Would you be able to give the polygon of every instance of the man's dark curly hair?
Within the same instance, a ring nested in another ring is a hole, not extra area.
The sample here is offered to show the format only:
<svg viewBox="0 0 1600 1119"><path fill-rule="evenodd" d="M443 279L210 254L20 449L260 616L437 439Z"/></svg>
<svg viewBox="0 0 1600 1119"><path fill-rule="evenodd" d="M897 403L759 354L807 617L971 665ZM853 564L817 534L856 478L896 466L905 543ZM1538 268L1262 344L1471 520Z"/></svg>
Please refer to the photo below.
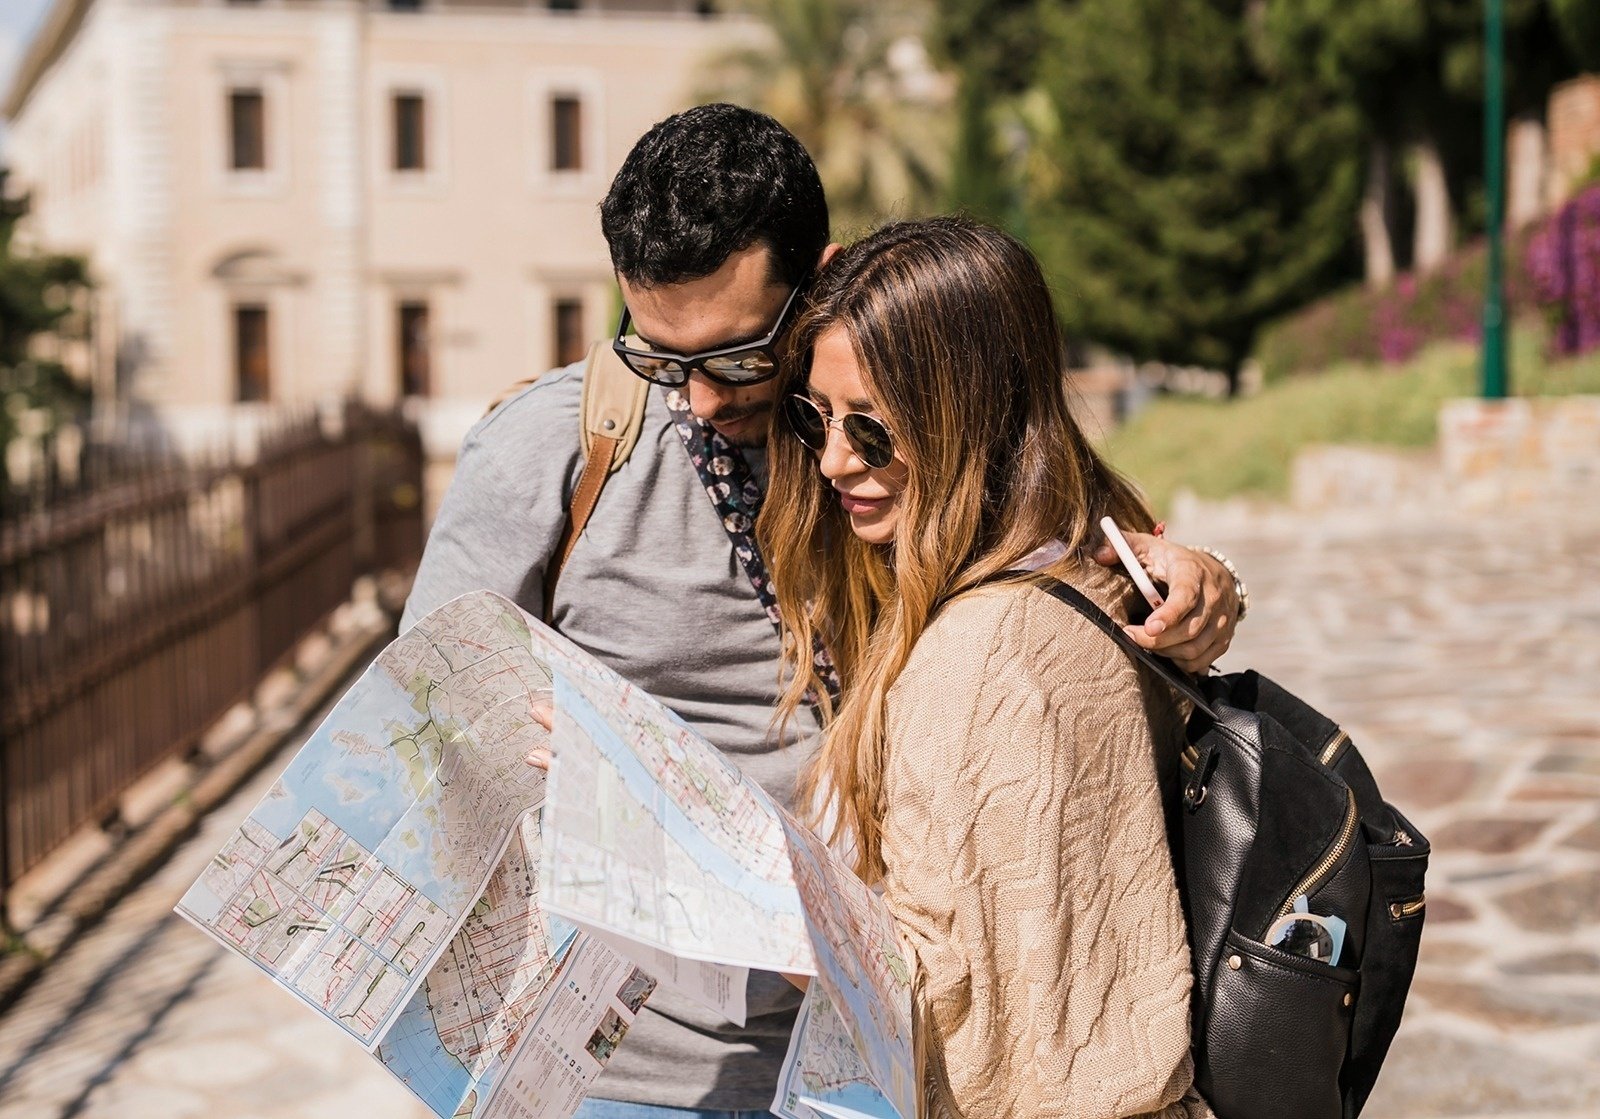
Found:
<svg viewBox="0 0 1600 1119"><path fill-rule="evenodd" d="M717 271L732 254L760 241L772 250L775 278L796 286L809 276L828 241L829 221L823 189L812 159L795 136L770 116L734 105L721 103L697 107L668 118L651 128L631 149L601 205L602 227L616 272L634 285L655 286L699 278Z"/></svg>

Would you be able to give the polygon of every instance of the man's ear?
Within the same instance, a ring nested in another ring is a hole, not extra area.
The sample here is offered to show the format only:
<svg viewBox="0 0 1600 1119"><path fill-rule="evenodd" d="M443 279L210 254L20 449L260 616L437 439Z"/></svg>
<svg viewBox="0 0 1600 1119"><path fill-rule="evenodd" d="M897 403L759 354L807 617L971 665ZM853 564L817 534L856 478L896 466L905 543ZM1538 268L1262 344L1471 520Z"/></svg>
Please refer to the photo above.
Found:
<svg viewBox="0 0 1600 1119"><path fill-rule="evenodd" d="M819 271L829 263L842 248L841 244L834 242L830 242L824 249L820 255L817 266Z"/></svg>

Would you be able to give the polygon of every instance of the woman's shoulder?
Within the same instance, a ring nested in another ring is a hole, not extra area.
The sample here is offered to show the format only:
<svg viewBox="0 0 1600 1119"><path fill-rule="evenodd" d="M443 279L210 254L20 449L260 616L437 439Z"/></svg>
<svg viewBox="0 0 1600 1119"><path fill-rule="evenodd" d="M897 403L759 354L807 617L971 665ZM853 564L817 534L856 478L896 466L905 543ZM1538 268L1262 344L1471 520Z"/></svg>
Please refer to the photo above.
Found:
<svg viewBox="0 0 1600 1119"><path fill-rule="evenodd" d="M1018 761L1037 766L1043 740L1057 743L1050 755L1069 765L1079 738L1110 734L1134 744L1156 720L1167 725L1171 699L1159 688L1145 688L1135 661L1101 629L1033 581L986 586L948 602L922 635L890 693L886 716L897 771L921 771L936 755L946 767L966 753L991 759L1016 753ZM1122 577L1088 564L1070 569L1053 568L1049 573L1075 586L1120 622L1126 618Z"/></svg>
<svg viewBox="0 0 1600 1119"><path fill-rule="evenodd" d="M952 599L939 610L921 637L901 677L938 668L947 672L951 662L975 670L991 667L995 658L1018 658L1034 666L1064 659L1116 665L1128 658L1109 638L1077 610L1055 598L1036 581L1012 581L984 586ZM1046 573L1078 589L1116 621L1124 624L1129 617L1131 583L1124 576L1088 561L1068 560Z"/></svg>
<svg viewBox="0 0 1600 1119"><path fill-rule="evenodd" d="M987 710L1029 711L1039 718L1062 706L1138 704L1137 668L1124 651L1080 613L1032 582L1010 582L977 588L946 603L919 638L888 697L890 722L910 734L938 711L951 718L965 710L980 719ZM1091 564L1051 572L1082 591L1120 622L1127 617L1120 576Z"/></svg>

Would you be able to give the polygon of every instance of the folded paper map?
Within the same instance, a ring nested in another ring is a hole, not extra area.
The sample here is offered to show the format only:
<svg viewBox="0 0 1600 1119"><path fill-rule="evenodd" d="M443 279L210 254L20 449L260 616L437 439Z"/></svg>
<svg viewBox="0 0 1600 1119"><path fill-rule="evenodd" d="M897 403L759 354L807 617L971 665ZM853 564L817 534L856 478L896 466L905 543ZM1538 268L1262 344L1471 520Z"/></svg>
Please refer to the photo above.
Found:
<svg viewBox="0 0 1600 1119"><path fill-rule="evenodd" d="M398 637L351 688L180 902L177 911L352 1036L440 1116L560 1119L573 1113L660 982L740 1023L748 968L814 976L773 1109L792 1118L916 1115L908 972L886 910L838 858L677 716L499 595L479 591L451 601ZM551 779L523 760L535 746L552 749ZM554 729L548 736L534 714L553 708Z"/></svg>

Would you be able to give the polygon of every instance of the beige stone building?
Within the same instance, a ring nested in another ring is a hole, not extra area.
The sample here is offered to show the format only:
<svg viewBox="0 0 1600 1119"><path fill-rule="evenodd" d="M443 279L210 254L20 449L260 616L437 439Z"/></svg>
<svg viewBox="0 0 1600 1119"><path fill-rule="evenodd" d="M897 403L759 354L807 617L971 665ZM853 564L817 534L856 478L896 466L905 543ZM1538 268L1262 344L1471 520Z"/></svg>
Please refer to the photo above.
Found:
<svg viewBox="0 0 1600 1119"><path fill-rule="evenodd" d="M414 396L438 443L449 447L497 388L572 358L613 323L616 299L596 209L627 148L651 123L691 103L706 60L755 29L690 0L56 0L4 97L13 188L33 194L27 236L41 248L87 255L99 283L90 369L102 399L144 402L181 423L266 402L304 402L354 392L379 402Z"/></svg>

